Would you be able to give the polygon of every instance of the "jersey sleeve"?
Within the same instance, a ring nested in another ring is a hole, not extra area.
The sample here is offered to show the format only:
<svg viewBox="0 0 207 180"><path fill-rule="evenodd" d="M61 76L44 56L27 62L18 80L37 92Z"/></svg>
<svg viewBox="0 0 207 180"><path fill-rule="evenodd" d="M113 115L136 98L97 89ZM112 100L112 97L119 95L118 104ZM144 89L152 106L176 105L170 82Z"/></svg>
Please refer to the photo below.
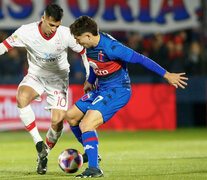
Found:
<svg viewBox="0 0 207 180"><path fill-rule="evenodd" d="M91 66L90 68L90 72L88 80L89 83L94 84L96 79L96 76Z"/></svg>
<svg viewBox="0 0 207 180"><path fill-rule="evenodd" d="M3 43L7 48L8 49L12 49L14 47L25 47L25 46L23 38L24 40L24 34L26 34L24 28L24 26L21 26L21 27L17 29L14 33L5 40L4 39Z"/></svg>
<svg viewBox="0 0 207 180"><path fill-rule="evenodd" d="M111 44L109 49L110 49L109 53L110 59L115 60L120 60L124 61L129 62L133 54L133 50L125 46L119 42L117 41L113 41Z"/></svg>
<svg viewBox="0 0 207 180"><path fill-rule="evenodd" d="M138 53L131 49L125 46L118 42L113 42L111 48L111 56L114 60L119 59L126 62L131 63L138 63L145 67L146 68L154 72L163 77L166 72L167 71L155 62L149 58L143 55Z"/></svg>
<svg viewBox="0 0 207 180"><path fill-rule="evenodd" d="M68 43L69 47L69 49L70 47L73 51L81 54L85 53L85 51L83 47L79 44L76 43L76 39L74 37L71 33L69 28L68 27L69 33L69 45Z"/></svg>

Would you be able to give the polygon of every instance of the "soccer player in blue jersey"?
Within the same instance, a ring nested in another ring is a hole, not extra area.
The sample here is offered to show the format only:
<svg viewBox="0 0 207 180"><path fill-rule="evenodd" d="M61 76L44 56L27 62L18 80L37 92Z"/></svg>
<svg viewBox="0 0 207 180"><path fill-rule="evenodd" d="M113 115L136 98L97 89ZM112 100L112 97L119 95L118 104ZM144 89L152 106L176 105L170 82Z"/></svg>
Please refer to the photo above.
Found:
<svg viewBox="0 0 207 180"><path fill-rule="evenodd" d="M77 178L96 177L103 177L103 171L99 168L98 157L98 144L99 140L96 132L96 128L105 123L119 110L127 104L131 96L130 80L127 69L127 63L137 63L142 65L152 71L165 78L169 83L177 88L179 87L184 88L188 84L185 82L189 78L182 76L186 73L171 73L167 71L150 59L125 46L107 34L99 31L96 22L91 18L87 16L80 16L74 23L70 25L70 29L75 38L78 43L87 49L87 56L90 66L90 75L84 86L84 89L86 94L80 99L67 111L66 118L71 127L72 131L78 140L83 146L88 159L88 168L82 173L76 176ZM98 80L98 84L97 89L92 89L97 78Z"/></svg>

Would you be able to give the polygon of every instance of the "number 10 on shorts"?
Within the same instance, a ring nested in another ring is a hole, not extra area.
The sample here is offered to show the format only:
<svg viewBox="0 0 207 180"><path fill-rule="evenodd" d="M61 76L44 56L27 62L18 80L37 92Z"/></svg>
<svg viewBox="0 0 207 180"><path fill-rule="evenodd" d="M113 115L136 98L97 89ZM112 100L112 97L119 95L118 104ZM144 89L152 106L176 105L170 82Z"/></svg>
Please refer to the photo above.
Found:
<svg viewBox="0 0 207 180"><path fill-rule="evenodd" d="M58 99L57 106L64 107L66 106L66 98L64 97L58 97Z"/></svg>

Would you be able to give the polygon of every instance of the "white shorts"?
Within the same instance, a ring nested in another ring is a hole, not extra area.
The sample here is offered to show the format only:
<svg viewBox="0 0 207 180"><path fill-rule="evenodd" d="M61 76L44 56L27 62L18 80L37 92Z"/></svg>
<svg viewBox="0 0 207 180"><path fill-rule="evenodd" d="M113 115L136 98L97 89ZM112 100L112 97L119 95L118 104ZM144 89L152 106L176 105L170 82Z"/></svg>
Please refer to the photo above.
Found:
<svg viewBox="0 0 207 180"><path fill-rule="evenodd" d="M49 78L43 77L39 77L31 74L27 74L21 82L18 87L23 86L23 85L28 86L34 89L39 95L35 100L40 101L41 101L41 95L44 93L46 93L47 97L46 102L47 100L47 107L44 108L48 110L54 109L67 110L68 108L68 92L69 78L68 76L60 78L61 77L53 77Z"/></svg>

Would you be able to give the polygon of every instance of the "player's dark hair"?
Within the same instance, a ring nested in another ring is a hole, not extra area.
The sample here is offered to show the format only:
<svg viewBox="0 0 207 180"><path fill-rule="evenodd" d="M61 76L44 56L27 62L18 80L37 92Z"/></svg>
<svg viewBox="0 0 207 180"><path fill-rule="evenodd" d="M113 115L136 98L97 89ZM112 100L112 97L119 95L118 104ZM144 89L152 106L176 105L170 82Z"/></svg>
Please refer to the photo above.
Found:
<svg viewBox="0 0 207 180"><path fill-rule="evenodd" d="M70 29L72 34L78 36L79 36L86 32L90 32L91 33L95 36L99 35L98 34L98 27L96 22L91 17L84 15L82 16L81 16L77 19L76 19L74 23L70 25Z"/></svg>
<svg viewBox="0 0 207 180"><path fill-rule="evenodd" d="M62 19L63 15L63 10L59 5L52 3L53 4L49 4L46 8L45 11L45 15L48 17L52 16L50 17L54 18L55 21L60 21Z"/></svg>

